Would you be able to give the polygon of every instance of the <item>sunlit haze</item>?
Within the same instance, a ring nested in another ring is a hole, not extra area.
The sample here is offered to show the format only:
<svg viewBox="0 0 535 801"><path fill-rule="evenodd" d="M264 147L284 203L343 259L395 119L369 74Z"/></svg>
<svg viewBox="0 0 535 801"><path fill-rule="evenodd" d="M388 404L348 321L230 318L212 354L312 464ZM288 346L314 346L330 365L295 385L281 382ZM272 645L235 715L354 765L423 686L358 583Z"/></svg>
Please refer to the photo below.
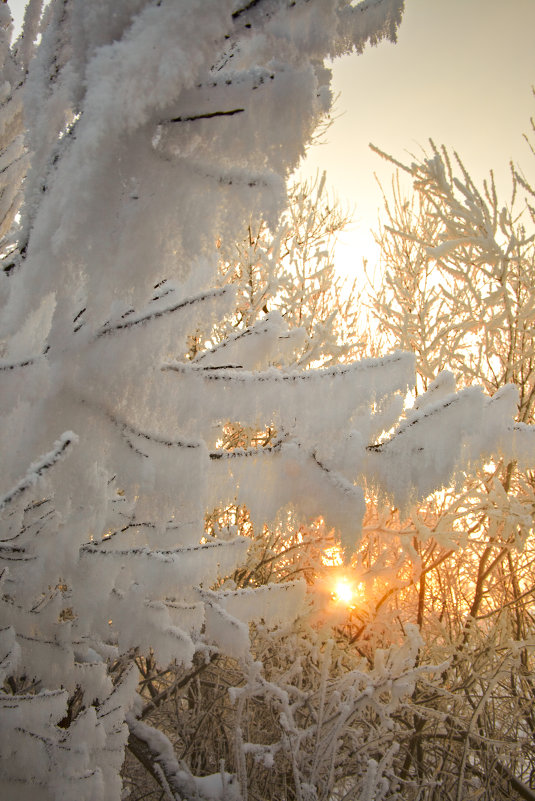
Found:
<svg viewBox="0 0 535 801"><path fill-rule="evenodd" d="M480 182L493 168L503 200L509 197L509 163L511 159L529 169L532 157L523 138L535 109L532 87L535 82L535 49L532 42L535 25L535 2L531 0L407 0L397 44L385 42L364 52L336 61L333 68L335 94L339 95L335 108L335 120L324 138L325 144L312 147L302 169L303 176L311 176L326 169L328 184L344 205L352 210L355 222L351 232L342 236L336 254L339 271L352 275L361 271L363 257L374 263L377 251L369 230L376 226L382 197L373 172L388 189L393 168L369 150L370 142L401 160L410 159L409 153L420 154L430 138L457 151L474 179Z"/></svg>

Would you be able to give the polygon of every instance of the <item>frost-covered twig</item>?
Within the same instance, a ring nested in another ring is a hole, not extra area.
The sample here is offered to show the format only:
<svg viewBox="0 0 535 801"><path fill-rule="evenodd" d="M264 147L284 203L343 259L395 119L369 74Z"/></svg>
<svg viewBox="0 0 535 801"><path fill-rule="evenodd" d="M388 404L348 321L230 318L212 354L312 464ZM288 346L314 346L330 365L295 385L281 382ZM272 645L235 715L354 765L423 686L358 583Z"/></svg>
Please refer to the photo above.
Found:
<svg viewBox="0 0 535 801"><path fill-rule="evenodd" d="M7 362L3 360L0 361L0 371L6 371L6 372L33 365L42 357L40 355L35 357L29 357L20 361L14 362Z"/></svg>
<svg viewBox="0 0 535 801"><path fill-rule="evenodd" d="M274 383L295 382L312 383L324 379L342 379L346 376L358 375L364 377L368 374L398 365L408 370L412 367L413 361L412 355L408 353L398 353L378 359L367 359L348 365L340 365L312 370L291 370L285 371L274 368L266 371L250 372L235 368L231 369L218 368L216 372L195 363L168 363L163 365L160 369L185 374L199 374L204 380L217 382L260 383Z"/></svg>
<svg viewBox="0 0 535 801"><path fill-rule="evenodd" d="M31 464L24 478L19 481L15 486L0 498L0 510L4 508L19 496L37 483L38 479L59 461L67 452L71 445L77 443L78 439L77 435L72 432L65 432L54 444L54 448L38 460Z"/></svg>
<svg viewBox="0 0 535 801"><path fill-rule="evenodd" d="M98 338L119 331L123 331L146 323L160 318L167 315L213 299L223 297L231 292L233 288L224 287L205 291L195 296L183 299L166 307L148 311L118 322L111 322L107 323L98 330L95 336Z"/></svg>

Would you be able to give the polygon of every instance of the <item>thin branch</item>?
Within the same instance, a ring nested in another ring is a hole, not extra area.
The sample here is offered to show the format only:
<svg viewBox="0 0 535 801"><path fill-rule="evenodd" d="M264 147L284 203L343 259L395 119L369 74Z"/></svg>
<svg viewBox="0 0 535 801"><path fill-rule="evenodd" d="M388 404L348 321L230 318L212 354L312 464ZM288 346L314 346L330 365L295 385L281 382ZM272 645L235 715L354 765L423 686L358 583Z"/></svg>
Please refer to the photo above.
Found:
<svg viewBox="0 0 535 801"><path fill-rule="evenodd" d="M252 382L259 383L304 382L320 380L324 378L340 378L358 373L366 373L376 369L387 368L400 362L407 362L407 367L412 367L412 355L405 353L398 353L379 359L366 359L354 364L322 368L312 371L295 370L285 371L275 368L270 370L253 372L219 368L215 371L211 371L207 368L197 366L193 363L168 363L161 366L163 371L172 371L184 374L191 373L197 373L204 379L211 381L238 382L248 383Z"/></svg>
<svg viewBox="0 0 535 801"><path fill-rule="evenodd" d="M185 299L166 308L153 311L148 311L133 318L131 317L116 323L107 323L97 331L95 339L121 330L125 330L137 326L173 313L205 301L223 297L232 290L228 287L218 288L219 289L208 290L196 296Z"/></svg>
<svg viewBox="0 0 535 801"><path fill-rule="evenodd" d="M4 508L9 504L17 497L36 484L38 478L57 463L67 451L70 446L78 440L77 436L71 432L65 432L54 445L54 449L46 454L39 460L31 465L24 478L0 499L0 510Z"/></svg>
<svg viewBox="0 0 535 801"><path fill-rule="evenodd" d="M33 365L40 359L40 355L35 357L29 357L25 359L18 362L8 362L0 361L0 371L11 371L20 368Z"/></svg>
<svg viewBox="0 0 535 801"><path fill-rule="evenodd" d="M245 108L231 109L233 110L209 112L190 116L181 116L165 120L160 124L188 122L206 119L210 119L218 117L224 117L233 116L245 112Z"/></svg>

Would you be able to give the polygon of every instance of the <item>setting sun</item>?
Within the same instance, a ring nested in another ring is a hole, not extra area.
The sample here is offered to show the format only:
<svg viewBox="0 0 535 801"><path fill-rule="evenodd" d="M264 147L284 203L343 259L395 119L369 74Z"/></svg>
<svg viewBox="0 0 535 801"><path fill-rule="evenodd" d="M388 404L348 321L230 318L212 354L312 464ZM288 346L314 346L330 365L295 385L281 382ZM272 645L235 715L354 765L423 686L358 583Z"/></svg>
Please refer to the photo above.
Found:
<svg viewBox="0 0 535 801"><path fill-rule="evenodd" d="M346 576L338 576L334 581L332 587L331 596L335 603L354 608L358 601L363 599L364 593L364 585L361 583L357 583Z"/></svg>
<svg viewBox="0 0 535 801"><path fill-rule="evenodd" d="M335 600L345 604L350 605L354 598L354 589L348 579L340 578L335 583L333 591L333 595Z"/></svg>

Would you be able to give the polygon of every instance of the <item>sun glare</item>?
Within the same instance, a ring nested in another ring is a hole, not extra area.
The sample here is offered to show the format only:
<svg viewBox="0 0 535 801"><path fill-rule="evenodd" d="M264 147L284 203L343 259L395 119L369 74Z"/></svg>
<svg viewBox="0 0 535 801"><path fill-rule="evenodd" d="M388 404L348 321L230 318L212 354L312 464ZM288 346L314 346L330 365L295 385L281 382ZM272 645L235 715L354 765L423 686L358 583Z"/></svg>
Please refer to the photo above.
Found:
<svg viewBox="0 0 535 801"><path fill-rule="evenodd" d="M365 600L365 586L362 582L358 583L345 576L339 576L334 582L332 586L331 596L335 604L339 606L346 606L353 610L359 603L362 604Z"/></svg>
<svg viewBox="0 0 535 801"><path fill-rule="evenodd" d="M344 578L337 579L333 589L333 594L334 600L343 604L350 606L355 598L354 588L349 580Z"/></svg>

